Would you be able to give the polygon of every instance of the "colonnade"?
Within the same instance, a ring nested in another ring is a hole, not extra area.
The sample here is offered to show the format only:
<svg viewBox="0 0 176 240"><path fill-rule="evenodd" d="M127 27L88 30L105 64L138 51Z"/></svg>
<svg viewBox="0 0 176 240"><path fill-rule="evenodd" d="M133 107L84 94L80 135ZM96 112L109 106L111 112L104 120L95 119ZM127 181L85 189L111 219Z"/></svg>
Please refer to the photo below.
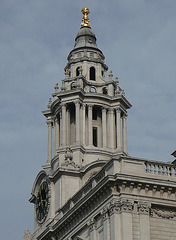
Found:
<svg viewBox="0 0 176 240"><path fill-rule="evenodd" d="M73 144L76 145L82 144L84 146L93 146L93 110L94 106L90 103L82 103L78 100L74 102L75 106L75 135L74 142L75 143L71 142L70 125L70 120L69 103L61 103L61 107L60 111L57 116L53 119L52 117L47 119L48 131L48 162L50 162L52 158L52 155L56 156L56 150L60 147L65 147ZM103 107L98 107L98 111L101 111L101 145L96 146L99 148L103 148L119 152L123 151L127 154L127 126L126 124L127 114L123 112L120 108L116 107L112 107L102 106Z"/></svg>

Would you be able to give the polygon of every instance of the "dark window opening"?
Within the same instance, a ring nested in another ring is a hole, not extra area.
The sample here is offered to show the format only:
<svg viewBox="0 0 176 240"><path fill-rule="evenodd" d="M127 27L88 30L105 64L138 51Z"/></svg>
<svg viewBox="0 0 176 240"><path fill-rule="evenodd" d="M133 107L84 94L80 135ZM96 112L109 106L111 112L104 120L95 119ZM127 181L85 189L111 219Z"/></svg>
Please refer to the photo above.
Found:
<svg viewBox="0 0 176 240"><path fill-rule="evenodd" d="M107 95L108 93L107 88L103 88L103 94Z"/></svg>
<svg viewBox="0 0 176 240"><path fill-rule="evenodd" d="M90 80L94 80L95 81L96 80L95 75L95 69L96 68L92 67L90 69Z"/></svg>
<svg viewBox="0 0 176 240"><path fill-rule="evenodd" d="M79 71L80 67L77 67L76 72L76 76L79 76Z"/></svg>
<svg viewBox="0 0 176 240"><path fill-rule="evenodd" d="M97 120L97 109L95 108L93 108L93 120Z"/></svg>
<svg viewBox="0 0 176 240"><path fill-rule="evenodd" d="M97 127L93 127L93 146L97 147L98 145L98 140L97 137L98 139Z"/></svg>
<svg viewBox="0 0 176 240"><path fill-rule="evenodd" d="M103 78L104 76L104 71L101 71L102 75Z"/></svg>

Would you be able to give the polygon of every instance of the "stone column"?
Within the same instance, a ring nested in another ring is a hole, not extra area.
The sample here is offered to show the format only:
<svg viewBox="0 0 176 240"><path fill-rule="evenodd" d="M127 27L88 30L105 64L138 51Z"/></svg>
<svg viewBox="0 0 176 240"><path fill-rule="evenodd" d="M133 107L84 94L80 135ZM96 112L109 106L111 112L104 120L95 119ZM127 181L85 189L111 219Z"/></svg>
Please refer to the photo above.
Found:
<svg viewBox="0 0 176 240"><path fill-rule="evenodd" d="M57 117L56 116L55 123L55 154L56 152L56 151L59 147L59 121Z"/></svg>
<svg viewBox="0 0 176 240"><path fill-rule="evenodd" d="M122 131L123 145L123 150L126 154L127 152L127 131L126 118L127 118L126 115L123 115L122 120Z"/></svg>
<svg viewBox="0 0 176 240"><path fill-rule="evenodd" d="M113 110L111 107L108 111L108 119L109 117L108 124L108 128L109 136L108 134L109 146L108 144L109 148L113 149L114 147L114 130L113 132L114 128L114 123L113 119L114 121L113 114Z"/></svg>
<svg viewBox="0 0 176 240"><path fill-rule="evenodd" d="M83 104L82 107L82 142L84 146L85 144L85 133L86 129L84 128L86 127L85 122L85 104Z"/></svg>
<svg viewBox="0 0 176 240"><path fill-rule="evenodd" d="M102 143L104 149L105 148L107 147L107 120L106 122L107 118L107 113L106 115L107 109L103 107L102 108L102 139L103 145Z"/></svg>
<svg viewBox="0 0 176 240"><path fill-rule="evenodd" d="M133 202L132 202L127 199L125 199L121 201L121 230L122 238L120 239L125 240L133 240L132 223L132 214L134 207L134 206ZM143 240L142 237L141 240Z"/></svg>
<svg viewBox="0 0 176 240"><path fill-rule="evenodd" d="M67 106L67 144L69 147L70 143L70 110Z"/></svg>
<svg viewBox="0 0 176 240"><path fill-rule="evenodd" d="M109 220L110 220L108 213L108 209L109 208L105 207L102 212L103 224L103 235L104 239L109 240L110 240L110 224Z"/></svg>
<svg viewBox="0 0 176 240"><path fill-rule="evenodd" d="M110 202L109 210L110 216L110 239L113 240L122 240L121 230L121 226L120 211L120 202L118 201L114 201Z"/></svg>
<svg viewBox="0 0 176 240"><path fill-rule="evenodd" d="M78 101L75 102L76 110L76 115L75 113L76 117L76 142L77 144L80 143L80 102Z"/></svg>
<svg viewBox="0 0 176 240"><path fill-rule="evenodd" d="M65 146L66 144L66 104L63 103L61 106L62 106L62 145Z"/></svg>
<svg viewBox="0 0 176 240"><path fill-rule="evenodd" d="M52 128L53 120L52 119L48 119L47 121L48 129L48 161L46 162L50 163L52 159Z"/></svg>
<svg viewBox="0 0 176 240"><path fill-rule="evenodd" d="M51 201L50 199L51 203L50 205L51 207L51 217L54 218L55 216L55 186L53 182L51 182Z"/></svg>
<svg viewBox="0 0 176 240"><path fill-rule="evenodd" d="M96 236L96 224L94 219L91 219L89 223L88 223L90 235L90 240L96 240L97 239Z"/></svg>
<svg viewBox="0 0 176 240"><path fill-rule="evenodd" d="M140 239L145 240L150 240L150 220L149 213L151 205L152 204L150 204L146 202L139 202L138 205L139 221L140 235Z"/></svg>
<svg viewBox="0 0 176 240"><path fill-rule="evenodd" d="M121 151L121 113L120 109L116 109L116 126L117 140L117 150L120 151Z"/></svg>
<svg viewBox="0 0 176 240"><path fill-rule="evenodd" d="M92 125L92 105L89 105L88 108L88 143L91 147L93 145L92 132L93 132Z"/></svg>
<svg viewBox="0 0 176 240"><path fill-rule="evenodd" d="M53 122L53 127L52 125L53 133L53 138L52 136L53 140L53 145L52 143L53 147L52 152L53 158L56 154L56 121L55 123L56 119L54 119Z"/></svg>

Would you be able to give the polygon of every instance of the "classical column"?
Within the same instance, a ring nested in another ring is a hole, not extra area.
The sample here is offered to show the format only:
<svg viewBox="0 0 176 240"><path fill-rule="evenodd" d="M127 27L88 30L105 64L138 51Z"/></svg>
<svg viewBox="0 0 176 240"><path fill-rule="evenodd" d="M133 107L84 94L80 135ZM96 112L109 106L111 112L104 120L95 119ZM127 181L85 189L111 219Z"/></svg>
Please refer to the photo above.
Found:
<svg viewBox="0 0 176 240"><path fill-rule="evenodd" d="M92 105L88 105L88 144L91 145L93 144L92 133L93 132L92 125Z"/></svg>
<svg viewBox="0 0 176 240"><path fill-rule="evenodd" d="M67 144L69 147L70 143L70 109L71 108L67 107L67 112L66 110L67 114Z"/></svg>
<svg viewBox="0 0 176 240"><path fill-rule="evenodd" d="M146 202L140 202L139 201L137 209L138 207L139 221L140 238L140 239L145 240L150 240L150 214L151 204Z"/></svg>
<svg viewBox="0 0 176 240"><path fill-rule="evenodd" d="M114 123L113 119L114 121L113 114L113 110L111 107L108 111L108 119L109 117L108 124L108 131L109 133L108 138L109 142L108 147L113 149L114 147Z"/></svg>
<svg viewBox="0 0 176 240"><path fill-rule="evenodd" d="M53 133L53 147L52 152L53 158L56 154L56 119L53 120L53 126L52 127L53 131L52 129Z"/></svg>
<svg viewBox="0 0 176 240"><path fill-rule="evenodd" d="M108 209L109 211L108 207L104 207L104 208L101 214L102 214L103 226L103 233L104 239L109 240L110 240L110 219Z"/></svg>
<svg viewBox="0 0 176 240"><path fill-rule="evenodd" d="M47 121L48 129L48 161L46 162L50 163L52 159L52 128L53 120L52 119L48 119Z"/></svg>
<svg viewBox="0 0 176 240"><path fill-rule="evenodd" d="M66 144L66 104L62 103L61 107L62 105L62 145L65 146Z"/></svg>
<svg viewBox="0 0 176 240"><path fill-rule="evenodd" d="M116 127L117 141L117 150L120 151L121 151L121 113L120 109L116 109Z"/></svg>
<svg viewBox="0 0 176 240"><path fill-rule="evenodd" d="M106 112L107 112L106 108L102 107L102 137L103 147L105 147L106 149L107 145L107 123L106 118L107 120L107 116Z"/></svg>
<svg viewBox="0 0 176 240"><path fill-rule="evenodd" d="M123 150L126 154L127 152L127 131L126 118L127 118L126 115L123 115L122 120L122 132L123 146Z"/></svg>
<svg viewBox="0 0 176 240"><path fill-rule="evenodd" d="M114 201L110 202L109 210L110 220L110 239L113 240L122 240L121 227L121 223L120 206L120 202L118 201Z"/></svg>
<svg viewBox="0 0 176 240"><path fill-rule="evenodd" d="M127 199L123 199L121 202L121 235L122 233L121 239L124 240L133 240L132 223L132 215L134 208L134 203L131 201ZM140 239L143 240L143 238Z"/></svg>
<svg viewBox="0 0 176 240"><path fill-rule="evenodd" d="M58 117L56 117L55 122L55 149L56 151L59 147L59 121Z"/></svg>
<svg viewBox="0 0 176 240"><path fill-rule="evenodd" d="M80 102L78 101L75 102L76 110L76 143L79 143L80 141Z"/></svg>
<svg viewBox="0 0 176 240"><path fill-rule="evenodd" d="M85 144L85 130L86 132L85 127L85 104L83 104L82 107L82 142L84 146Z"/></svg>
<svg viewBox="0 0 176 240"><path fill-rule="evenodd" d="M51 191L51 200L50 198L51 204L50 203L51 208L51 217L54 218L55 216L55 185L51 180L51 186L50 184L51 189L50 187Z"/></svg>
<svg viewBox="0 0 176 240"><path fill-rule="evenodd" d="M88 224L89 228L90 236L89 235L90 239L91 240L96 240L97 239L96 236L96 223L94 219L91 219Z"/></svg>

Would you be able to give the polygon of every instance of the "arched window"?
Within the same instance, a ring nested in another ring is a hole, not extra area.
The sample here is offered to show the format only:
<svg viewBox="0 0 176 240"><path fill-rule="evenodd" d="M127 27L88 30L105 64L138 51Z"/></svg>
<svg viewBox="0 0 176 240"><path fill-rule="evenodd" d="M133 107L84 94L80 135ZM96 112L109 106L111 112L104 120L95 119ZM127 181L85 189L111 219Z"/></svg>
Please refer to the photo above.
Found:
<svg viewBox="0 0 176 240"><path fill-rule="evenodd" d="M95 73L95 68L94 67L90 67L90 80L94 80L95 81L96 80Z"/></svg>
<svg viewBox="0 0 176 240"><path fill-rule="evenodd" d="M77 67L76 70L76 76L79 76L79 71L80 67Z"/></svg>

